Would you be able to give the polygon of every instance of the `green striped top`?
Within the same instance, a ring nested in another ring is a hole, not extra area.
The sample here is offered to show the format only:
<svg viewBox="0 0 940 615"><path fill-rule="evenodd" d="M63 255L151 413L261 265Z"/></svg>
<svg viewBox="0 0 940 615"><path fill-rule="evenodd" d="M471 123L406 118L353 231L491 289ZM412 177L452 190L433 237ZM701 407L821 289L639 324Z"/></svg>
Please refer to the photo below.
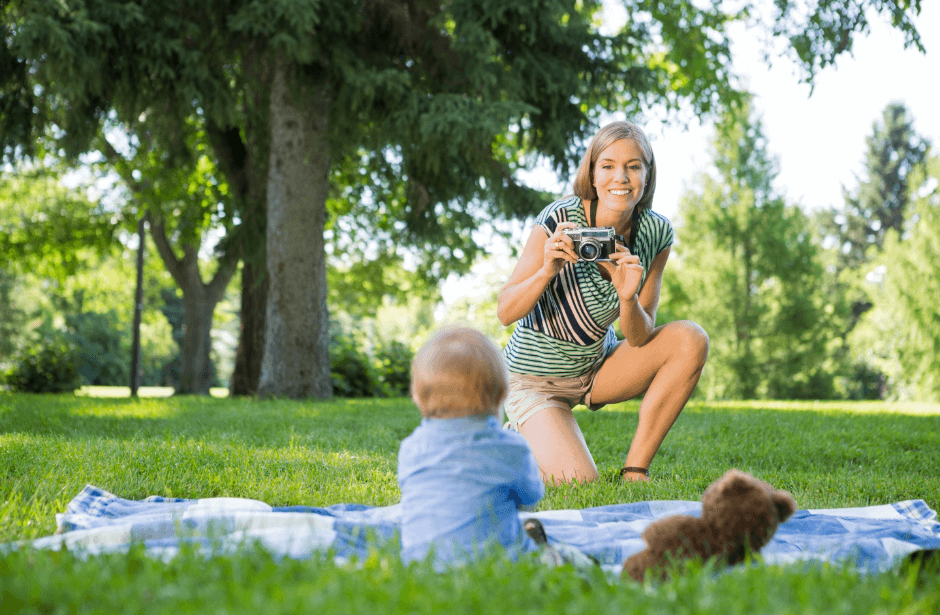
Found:
<svg viewBox="0 0 940 615"><path fill-rule="evenodd" d="M581 376L598 366L618 342L612 324L619 318L620 304L614 285L602 277L597 263L579 260L575 263L567 263L547 287L531 312L518 322L504 351L509 371L520 374L565 377ZM641 284L645 282L649 267L656 255L673 243L674 233L669 219L646 208L639 216L634 253L639 256L644 269ZM581 227L588 226L581 198L573 196L550 203L535 220L550 236L559 222L570 221Z"/></svg>

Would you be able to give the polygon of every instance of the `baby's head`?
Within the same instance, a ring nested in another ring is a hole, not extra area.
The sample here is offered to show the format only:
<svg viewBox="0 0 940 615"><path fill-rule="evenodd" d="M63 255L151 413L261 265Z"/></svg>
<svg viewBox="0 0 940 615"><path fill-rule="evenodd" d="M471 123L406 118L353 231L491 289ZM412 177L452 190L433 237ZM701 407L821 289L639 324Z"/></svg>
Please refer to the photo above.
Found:
<svg viewBox="0 0 940 615"><path fill-rule="evenodd" d="M424 418L454 418L478 414L499 415L499 407L507 394L508 378L506 366L499 350L487 337L475 329L463 327L441 329L432 336L416 354L412 363L411 395Z"/></svg>

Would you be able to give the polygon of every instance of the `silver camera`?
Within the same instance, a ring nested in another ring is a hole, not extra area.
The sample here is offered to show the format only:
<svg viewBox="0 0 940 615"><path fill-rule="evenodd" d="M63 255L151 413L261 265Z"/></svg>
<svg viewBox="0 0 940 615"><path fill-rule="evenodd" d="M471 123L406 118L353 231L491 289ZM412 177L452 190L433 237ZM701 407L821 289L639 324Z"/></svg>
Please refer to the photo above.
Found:
<svg viewBox="0 0 940 615"><path fill-rule="evenodd" d="M581 260L590 261L610 261L610 255L616 252L616 241L624 242L622 236L616 234L614 227L583 227L574 229L566 229L562 232L572 239L574 249Z"/></svg>

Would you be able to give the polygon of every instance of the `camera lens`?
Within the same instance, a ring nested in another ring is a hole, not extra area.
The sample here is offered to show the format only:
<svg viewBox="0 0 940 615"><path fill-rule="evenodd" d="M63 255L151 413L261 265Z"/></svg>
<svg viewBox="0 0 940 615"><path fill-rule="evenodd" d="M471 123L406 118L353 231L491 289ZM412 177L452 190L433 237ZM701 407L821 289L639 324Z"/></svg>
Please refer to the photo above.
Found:
<svg viewBox="0 0 940 615"><path fill-rule="evenodd" d="M600 253L600 246L595 241L589 240L583 240L579 247L579 256L584 260L589 261L593 261L597 259Z"/></svg>

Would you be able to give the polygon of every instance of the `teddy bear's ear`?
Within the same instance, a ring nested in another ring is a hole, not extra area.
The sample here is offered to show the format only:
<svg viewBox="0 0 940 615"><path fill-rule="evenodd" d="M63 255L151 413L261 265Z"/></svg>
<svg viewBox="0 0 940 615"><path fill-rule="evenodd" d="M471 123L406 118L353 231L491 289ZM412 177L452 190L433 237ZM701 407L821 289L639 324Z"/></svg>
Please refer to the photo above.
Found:
<svg viewBox="0 0 940 615"><path fill-rule="evenodd" d="M776 508L781 523L790 518L796 512L796 502L788 491L776 490L771 495L771 500Z"/></svg>
<svg viewBox="0 0 940 615"><path fill-rule="evenodd" d="M721 479L719 479L718 484L720 491L725 497L740 496L754 489L755 479L749 475L736 469L732 469L725 473Z"/></svg>

